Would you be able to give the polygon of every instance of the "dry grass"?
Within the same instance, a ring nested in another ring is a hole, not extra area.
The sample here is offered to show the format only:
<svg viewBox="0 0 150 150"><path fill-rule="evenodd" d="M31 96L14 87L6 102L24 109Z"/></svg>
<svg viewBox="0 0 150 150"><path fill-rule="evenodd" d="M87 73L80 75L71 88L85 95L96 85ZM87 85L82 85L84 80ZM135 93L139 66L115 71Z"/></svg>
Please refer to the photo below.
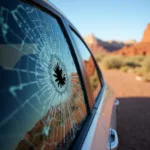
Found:
<svg viewBox="0 0 150 150"><path fill-rule="evenodd" d="M112 56L107 56L109 57L105 57L102 62L102 67L106 69L120 69L122 65L123 66L124 65L124 61L123 61L121 56L114 56L116 57Z"/></svg>
<svg viewBox="0 0 150 150"><path fill-rule="evenodd" d="M107 69L119 69L123 72L128 72L130 70L134 72L135 72L136 75L141 76L142 76L144 81L149 81L149 75L148 75L150 72L150 56L140 56L142 55L134 56L130 57L117 55L112 55L103 53L101 54L95 56L95 57L98 63L101 64L102 68Z"/></svg>

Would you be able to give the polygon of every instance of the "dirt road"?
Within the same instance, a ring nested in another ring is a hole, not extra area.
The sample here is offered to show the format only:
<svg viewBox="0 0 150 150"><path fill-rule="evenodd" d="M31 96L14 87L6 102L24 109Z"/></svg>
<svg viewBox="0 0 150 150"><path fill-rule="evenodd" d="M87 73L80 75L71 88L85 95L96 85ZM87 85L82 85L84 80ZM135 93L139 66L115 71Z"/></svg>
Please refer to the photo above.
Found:
<svg viewBox="0 0 150 150"><path fill-rule="evenodd" d="M117 127L119 139L119 145L118 150L150 150L150 83L146 83L141 81L137 81L135 78L135 74L131 73L125 73L115 70L111 70L107 71L103 71L105 79L109 85L113 87L115 93L120 102L120 104L118 110L117 123Z"/></svg>

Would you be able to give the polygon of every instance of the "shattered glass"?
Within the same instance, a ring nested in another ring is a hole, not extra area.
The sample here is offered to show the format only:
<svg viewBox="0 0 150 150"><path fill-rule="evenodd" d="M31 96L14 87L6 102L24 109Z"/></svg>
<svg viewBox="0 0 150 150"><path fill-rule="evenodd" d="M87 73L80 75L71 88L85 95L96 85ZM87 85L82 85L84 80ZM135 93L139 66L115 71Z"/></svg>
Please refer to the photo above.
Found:
<svg viewBox="0 0 150 150"><path fill-rule="evenodd" d="M69 50L69 47L58 22L55 18L41 10L33 6L14 0L13 3L7 0L2 0L0 7L0 150L10 150L14 149L18 150L35 149L39 150L56 149L54 150L68 149L81 127L87 115L86 106L78 74L73 60Z"/></svg>

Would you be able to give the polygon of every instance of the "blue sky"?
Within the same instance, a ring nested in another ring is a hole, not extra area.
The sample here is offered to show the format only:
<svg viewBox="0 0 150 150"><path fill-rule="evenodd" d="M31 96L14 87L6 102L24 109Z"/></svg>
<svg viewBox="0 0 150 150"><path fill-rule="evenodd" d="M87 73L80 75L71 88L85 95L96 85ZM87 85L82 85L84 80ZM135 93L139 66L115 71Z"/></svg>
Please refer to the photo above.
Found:
<svg viewBox="0 0 150 150"><path fill-rule="evenodd" d="M140 41L142 37L144 30L146 27L149 22L150 24L150 0L52 0L52 1L67 17L70 20L83 36L92 33L101 39L106 40L121 40L123 41L133 39Z"/></svg>

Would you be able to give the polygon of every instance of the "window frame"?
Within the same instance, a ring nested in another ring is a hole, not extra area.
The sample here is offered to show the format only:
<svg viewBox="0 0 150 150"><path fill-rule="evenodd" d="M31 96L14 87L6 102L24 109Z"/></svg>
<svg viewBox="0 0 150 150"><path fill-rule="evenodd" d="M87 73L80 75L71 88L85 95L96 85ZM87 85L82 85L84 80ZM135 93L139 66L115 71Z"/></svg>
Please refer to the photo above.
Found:
<svg viewBox="0 0 150 150"><path fill-rule="evenodd" d="M91 56L95 66L95 70L96 69L99 80L101 87L102 89L103 85L103 81L102 74L100 70L94 57L91 51L88 47L84 40L83 39L79 34L80 33L77 33L71 26L70 29L71 27L71 32L75 32L73 33L77 35L76 36L80 39L83 44L87 49L87 50L90 54L90 56ZM95 102L96 102L98 95L97 95L95 99L96 99ZM87 76L88 80L89 80L89 79ZM89 86L91 86L90 84ZM101 92L101 89L100 90Z"/></svg>
<svg viewBox="0 0 150 150"><path fill-rule="evenodd" d="M98 94L97 95L94 106L96 105L98 100L100 99L98 98L100 94L105 82L104 83L104 79L101 71L100 68L97 63L91 51L83 39L80 35L76 28L71 24L69 22L70 33L73 34L70 32L74 32L85 46L90 54L93 60L95 67L96 70L98 75L101 86L101 88ZM87 73L86 72L87 80L89 80L88 75L87 77ZM74 38L73 41L75 44ZM91 86L90 83L89 86ZM85 67L84 68L86 71Z"/></svg>
<svg viewBox="0 0 150 150"><path fill-rule="evenodd" d="M73 31L79 38L83 44L84 44L91 56L94 62L95 67L97 71L99 79L100 79L101 86L103 86L104 82L104 78L103 78L101 70L100 72L100 67L98 67L97 63L91 51L87 45L84 40L77 31L74 27L75 26L69 25L71 30L72 30L71 33Z"/></svg>

